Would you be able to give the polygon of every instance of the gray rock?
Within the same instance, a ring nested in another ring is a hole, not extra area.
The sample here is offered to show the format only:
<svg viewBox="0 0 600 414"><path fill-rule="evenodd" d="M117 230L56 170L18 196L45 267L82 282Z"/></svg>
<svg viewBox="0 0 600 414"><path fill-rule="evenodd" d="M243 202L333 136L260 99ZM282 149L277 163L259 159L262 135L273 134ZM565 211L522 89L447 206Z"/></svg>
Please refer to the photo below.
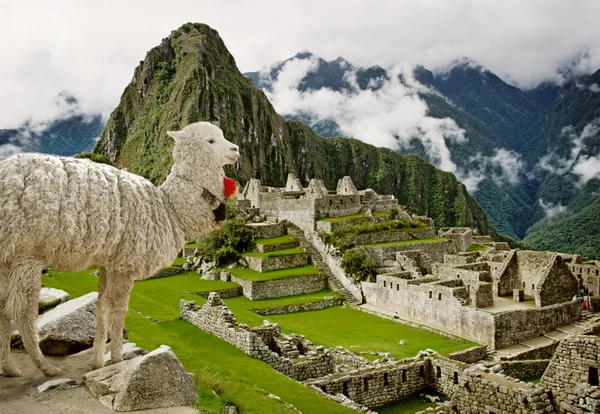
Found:
<svg viewBox="0 0 600 414"><path fill-rule="evenodd" d="M137 357L145 355L148 353L145 349L137 347L135 343L131 342L128 342L123 345L123 360L126 361ZM105 363L109 362L111 358L110 356L110 352L107 352L104 357Z"/></svg>
<svg viewBox="0 0 600 414"><path fill-rule="evenodd" d="M220 278L220 274L216 273L215 266L214 262L204 262L200 267L202 275L201 279L204 280L219 280Z"/></svg>
<svg viewBox="0 0 600 414"><path fill-rule="evenodd" d="M59 299L61 304L69 300L71 300L71 296L66 292L62 290L58 289L44 287L40 290L40 294L39 303L48 303L53 302Z"/></svg>
<svg viewBox="0 0 600 414"><path fill-rule="evenodd" d="M198 398L194 382L172 351L170 347L163 345L144 356L139 357L90 372L84 375L83 379L90 392L104 405L116 411L131 411L182 406L195 402Z"/></svg>
<svg viewBox="0 0 600 414"><path fill-rule="evenodd" d="M98 292L92 292L78 298L70 300L39 316L36 322L39 336L39 342L42 352L47 355L65 355L75 353L92 346L95 333L95 314ZM20 346L21 342L19 331L13 331L11 339L12 346Z"/></svg>
<svg viewBox="0 0 600 414"><path fill-rule="evenodd" d="M401 345L406 345L406 341L404 340L400 340L399 343Z"/></svg>
<svg viewBox="0 0 600 414"><path fill-rule="evenodd" d="M37 387L39 394L49 390L55 389L62 390L74 388L79 387L81 384L77 381L73 379L67 378L61 378L47 381Z"/></svg>

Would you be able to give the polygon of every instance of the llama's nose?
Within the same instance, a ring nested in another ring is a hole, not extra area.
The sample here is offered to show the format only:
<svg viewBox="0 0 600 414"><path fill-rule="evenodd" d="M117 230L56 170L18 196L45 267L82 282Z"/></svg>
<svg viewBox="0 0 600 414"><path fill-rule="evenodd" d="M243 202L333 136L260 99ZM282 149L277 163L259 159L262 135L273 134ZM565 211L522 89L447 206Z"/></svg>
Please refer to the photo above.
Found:
<svg viewBox="0 0 600 414"><path fill-rule="evenodd" d="M239 146L235 145L234 145L230 148L232 151L237 151L235 152L239 151Z"/></svg>

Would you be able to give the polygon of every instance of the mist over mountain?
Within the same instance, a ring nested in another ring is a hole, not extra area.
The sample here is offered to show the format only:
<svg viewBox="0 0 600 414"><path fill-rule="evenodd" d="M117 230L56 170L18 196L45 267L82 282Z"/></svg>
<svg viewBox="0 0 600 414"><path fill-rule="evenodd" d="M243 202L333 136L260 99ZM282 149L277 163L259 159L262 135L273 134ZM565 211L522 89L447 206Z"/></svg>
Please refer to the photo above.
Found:
<svg viewBox="0 0 600 414"><path fill-rule="evenodd" d="M595 254L587 245L600 246L600 240L585 241L580 247L579 241L540 243L546 236L543 229L550 225L561 227L560 221L582 212L569 204L583 198L594 210L589 181L596 181L599 148L597 121L600 117L600 71L586 77L574 69L581 63L575 62L557 74L560 82L545 82L532 89L524 90L509 84L470 58L457 59L445 68L432 71L422 66L400 66L384 69L378 66L356 67L342 57L328 62L308 52L303 52L285 61L272 64L257 72L246 73L267 95L284 118L302 120L324 136L351 136L372 144L385 146L401 153L415 153L442 169L453 173L467 186L499 232L520 238L536 232L525 240L540 248L552 245L554 249ZM590 233L600 231L600 224L591 223Z"/></svg>
<svg viewBox="0 0 600 414"><path fill-rule="evenodd" d="M91 150L102 132L105 122L101 114L89 114L83 113L79 106L77 99L71 95L63 92L56 97L55 101L57 116L47 120L28 120L16 129L0 129L0 160L21 152L38 152L66 156L70 156Z"/></svg>

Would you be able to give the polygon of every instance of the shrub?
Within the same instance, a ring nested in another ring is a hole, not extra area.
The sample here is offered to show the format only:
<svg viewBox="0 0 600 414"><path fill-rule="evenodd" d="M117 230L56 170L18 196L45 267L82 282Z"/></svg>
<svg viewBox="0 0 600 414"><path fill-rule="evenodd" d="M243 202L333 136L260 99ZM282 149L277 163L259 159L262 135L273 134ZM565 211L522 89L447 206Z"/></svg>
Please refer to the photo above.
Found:
<svg viewBox="0 0 600 414"><path fill-rule="evenodd" d="M253 247L253 234L251 229L241 220L237 219L228 219L222 227L197 240L200 245L199 252L205 260L218 262L216 266L222 266L237 261L241 256L241 252L249 250Z"/></svg>
<svg viewBox="0 0 600 414"><path fill-rule="evenodd" d="M342 258L341 266L345 272L353 277L355 282L369 280L375 273L375 264L372 258L363 250L359 248L353 248L345 251Z"/></svg>

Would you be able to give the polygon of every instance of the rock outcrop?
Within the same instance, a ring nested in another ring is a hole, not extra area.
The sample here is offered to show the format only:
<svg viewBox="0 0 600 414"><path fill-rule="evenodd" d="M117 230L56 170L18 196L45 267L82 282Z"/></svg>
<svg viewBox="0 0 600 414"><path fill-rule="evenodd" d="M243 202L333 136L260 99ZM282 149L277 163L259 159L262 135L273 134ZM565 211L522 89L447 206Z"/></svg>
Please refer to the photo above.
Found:
<svg viewBox="0 0 600 414"><path fill-rule="evenodd" d="M66 292L62 290L53 288L44 287L40 291L40 295L39 302L40 304L47 303L52 303L56 301L60 301L56 304L61 304L69 300L71 300L71 296Z"/></svg>
<svg viewBox="0 0 600 414"><path fill-rule="evenodd" d="M181 364L169 346L161 345L160 347L144 356L140 356L127 361L101 368L84 375L83 381L93 396L99 399L102 404L116 411L131 411L158 408L174 407L188 405L196 401L198 397L194 381Z"/></svg>

